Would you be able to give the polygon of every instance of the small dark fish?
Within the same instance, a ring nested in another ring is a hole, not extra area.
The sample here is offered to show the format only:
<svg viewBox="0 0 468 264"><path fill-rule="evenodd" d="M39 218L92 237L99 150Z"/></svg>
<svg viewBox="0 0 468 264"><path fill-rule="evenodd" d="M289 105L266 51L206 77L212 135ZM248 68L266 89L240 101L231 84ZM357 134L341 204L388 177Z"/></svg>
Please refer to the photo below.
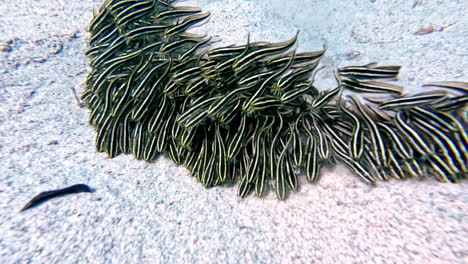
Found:
<svg viewBox="0 0 468 264"><path fill-rule="evenodd" d="M42 192L37 195L28 202L20 211L21 212L26 210L37 206L45 202L50 199L57 197L60 197L65 195L83 192L89 192L91 193L95 191L94 189L84 184L76 184L71 186L61 189L54 190Z"/></svg>

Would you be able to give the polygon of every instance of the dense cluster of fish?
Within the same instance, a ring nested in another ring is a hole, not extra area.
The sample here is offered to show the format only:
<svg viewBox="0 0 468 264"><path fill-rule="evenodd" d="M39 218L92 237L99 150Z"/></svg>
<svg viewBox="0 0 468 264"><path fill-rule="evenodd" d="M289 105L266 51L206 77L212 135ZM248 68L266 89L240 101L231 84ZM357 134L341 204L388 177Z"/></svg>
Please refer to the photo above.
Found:
<svg viewBox="0 0 468 264"><path fill-rule="evenodd" d="M142 0L112 0L105 2L89 25L90 36L88 54L92 70L87 79L87 88L81 97L91 109L90 122L97 130L96 146L99 151L104 151L111 157L124 153L132 153L137 159L154 160L159 153L166 153L175 163L185 165L193 176L207 187L239 182L239 196L244 197L252 191L261 197L271 185L280 200L285 198L289 190L296 190L298 186L298 175L305 174L310 182L317 181L321 166L343 162L366 182L372 184L377 180L399 179L432 175L443 182L454 182L467 177L468 142L466 106L468 97L468 83L450 82L429 84L439 88L422 94L405 95L401 87L376 80L397 78L400 67L370 65L347 67L338 70L336 88L321 92L313 86L313 78L324 51L296 53L297 34L291 39L282 43L249 42L245 44L209 49L210 38L187 33L187 29L207 19L209 15L197 8L172 6L174 1ZM355 96L355 93L380 94L378 98ZM342 95L346 89L351 95Z"/></svg>

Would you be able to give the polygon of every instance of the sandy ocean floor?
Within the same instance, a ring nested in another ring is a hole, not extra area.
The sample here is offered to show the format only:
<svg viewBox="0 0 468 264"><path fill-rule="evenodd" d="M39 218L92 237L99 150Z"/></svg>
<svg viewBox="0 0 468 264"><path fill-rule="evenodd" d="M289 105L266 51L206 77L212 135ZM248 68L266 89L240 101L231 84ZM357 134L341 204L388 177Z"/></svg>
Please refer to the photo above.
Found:
<svg viewBox="0 0 468 264"><path fill-rule="evenodd" d="M188 174L186 169L176 166L163 157L153 163L138 161L129 155L108 159L104 153L96 152L94 144L95 130L87 124L88 110L78 106L74 93L81 95L89 69L84 53L88 39L87 24L102 1L94 0L69 1L59 0L0 0L0 263L341 263L468 263L468 184L443 184L431 179L385 182L372 189L342 166L322 170L322 177L317 185L306 184L303 178L300 190L285 201L278 201L273 193L262 199L251 196L243 200L236 196L237 189L225 187L206 189ZM326 67L317 75L319 88L328 89L334 87L333 71L338 67L364 64L377 61L383 65L403 65L400 82L409 91L421 91L421 85L430 81L453 80L468 81L468 2L452 0L337 1L301 0L284 1L276 0L248 1L240 0L183 1L180 5L199 6L213 14L209 22L193 31L206 33L222 40L222 44L244 44L249 31L253 40L283 41L290 38L299 30L299 51L319 50L325 44L329 47L322 63ZM76 183L85 183L96 189L96 193L82 193L52 200L36 208L20 213L19 209L31 198L41 191L68 186Z"/></svg>

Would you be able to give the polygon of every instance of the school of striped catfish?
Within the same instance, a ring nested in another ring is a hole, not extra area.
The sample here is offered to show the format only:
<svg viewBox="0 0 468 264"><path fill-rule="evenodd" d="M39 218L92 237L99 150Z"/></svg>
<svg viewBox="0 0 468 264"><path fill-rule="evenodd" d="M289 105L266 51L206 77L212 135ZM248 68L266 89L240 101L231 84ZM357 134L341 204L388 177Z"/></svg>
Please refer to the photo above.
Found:
<svg viewBox="0 0 468 264"><path fill-rule="evenodd" d="M98 150L113 158L122 153L131 153L138 159L153 161L163 152L177 164L183 164L197 180L207 187L238 183L238 193L241 198L253 192L262 197L271 187L280 200L298 188L298 177L305 174L310 183L318 180L321 168L341 162L368 184L374 184L378 180L401 179L434 176L438 181L454 183L467 178L468 144L467 122L468 82L440 82L428 84L427 92L416 94L405 94L402 87L387 82L397 78L401 66L379 66L375 63L338 69L336 74L337 86L321 92L314 85L313 79L325 50L296 53L298 33L289 40L280 43L252 42L248 39L245 44L210 48L211 37L187 33L187 29L206 20L211 15L198 8L172 5L177 1L145 0L111 0L104 3L89 25L90 37L86 54L90 60L91 71L81 98L91 110L89 121L97 130L96 145Z"/></svg>

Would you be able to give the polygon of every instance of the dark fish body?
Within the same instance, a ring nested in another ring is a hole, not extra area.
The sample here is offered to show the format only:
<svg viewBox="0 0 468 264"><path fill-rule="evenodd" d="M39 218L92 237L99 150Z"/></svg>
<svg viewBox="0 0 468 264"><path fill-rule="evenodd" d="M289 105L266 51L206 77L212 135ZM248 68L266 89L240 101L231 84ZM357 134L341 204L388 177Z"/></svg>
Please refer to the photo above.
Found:
<svg viewBox="0 0 468 264"><path fill-rule="evenodd" d="M37 195L30 200L20 211L21 212L26 210L37 206L53 198L59 197L71 194L79 193L84 192L94 192L94 190L87 185L83 184L76 184L65 188L54 190L42 192Z"/></svg>

